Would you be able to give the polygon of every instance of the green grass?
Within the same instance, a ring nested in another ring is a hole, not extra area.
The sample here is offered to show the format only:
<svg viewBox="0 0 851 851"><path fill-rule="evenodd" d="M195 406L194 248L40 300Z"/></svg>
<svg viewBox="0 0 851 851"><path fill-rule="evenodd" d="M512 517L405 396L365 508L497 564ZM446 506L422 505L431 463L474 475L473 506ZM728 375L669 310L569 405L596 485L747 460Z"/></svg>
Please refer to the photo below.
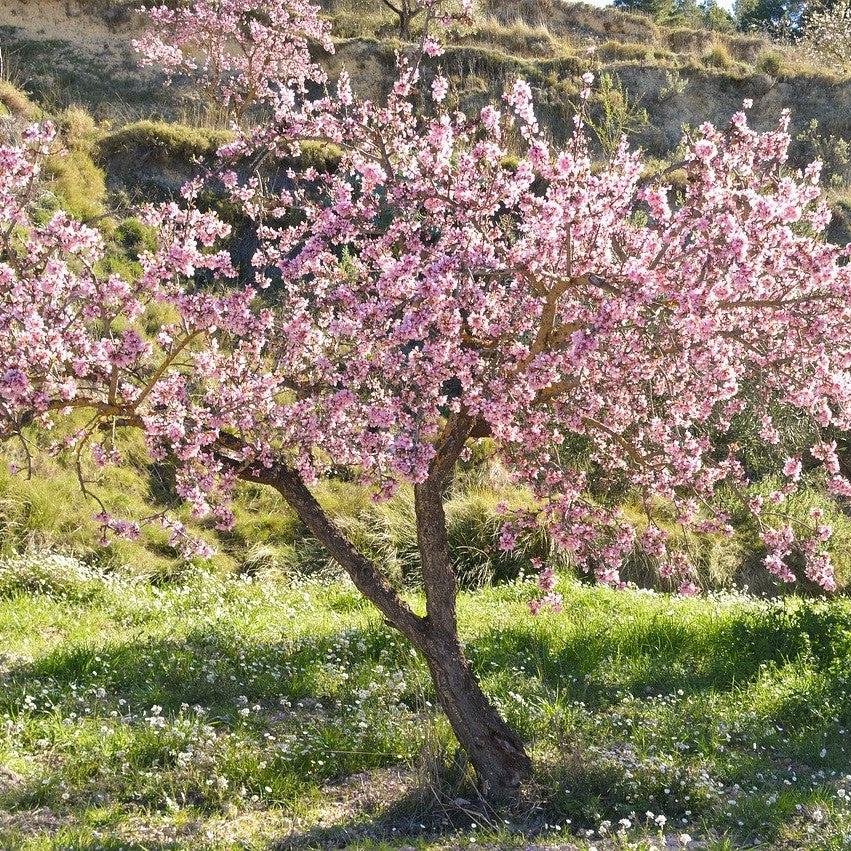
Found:
<svg viewBox="0 0 851 851"><path fill-rule="evenodd" d="M169 159L174 158L185 160L191 160L195 158L208 158L214 155L217 149L232 138L232 134L225 131L203 128L198 128L158 121L142 120L122 127L103 136L98 143L98 156L102 161L121 154L139 155L143 151L149 156Z"/></svg>
<svg viewBox="0 0 851 851"><path fill-rule="evenodd" d="M526 606L535 589L526 582L461 595L462 635L486 689L525 740L537 760L537 787L526 806L503 822L459 800L473 795L422 664L349 585L220 579L200 572L162 587L115 577L108 579L53 564L50 587L0 581L0 848L31 849L155 848L184 849L267 848L273 840L300 847L460 847L475 839L505 847L534 841L645 848L685 832L717 849L749 843L765 848L839 849L851 829L848 727L851 722L851 603L787 600L774 603L733 596L685 601L651 593L613 592L564 583L566 614L532 618ZM620 818L632 824L616 845L606 845L599 832L617 833Z"/></svg>

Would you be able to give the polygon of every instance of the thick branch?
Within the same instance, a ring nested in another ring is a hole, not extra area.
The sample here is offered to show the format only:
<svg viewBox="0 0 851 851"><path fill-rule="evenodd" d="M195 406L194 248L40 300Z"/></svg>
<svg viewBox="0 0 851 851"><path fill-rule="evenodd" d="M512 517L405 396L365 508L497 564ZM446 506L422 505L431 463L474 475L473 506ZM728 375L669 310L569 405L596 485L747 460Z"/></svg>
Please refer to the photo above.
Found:
<svg viewBox="0 0 851 851"><path fill-rule="evenodd" d="M373 563L357 550L328 516L297 472L278 462L269 467L243 466L228 454L221 454L220 460L235 471L238 477L246 481L269 485L278 491L313 535L348 574L359 591L379 609L386 619L410 639L415 645L420 646L418 638L423 633L424 619L415 614L397 594L386 578ZM222 435L219 442L228 444L229 451L239 448L240 440Z"/></svg>

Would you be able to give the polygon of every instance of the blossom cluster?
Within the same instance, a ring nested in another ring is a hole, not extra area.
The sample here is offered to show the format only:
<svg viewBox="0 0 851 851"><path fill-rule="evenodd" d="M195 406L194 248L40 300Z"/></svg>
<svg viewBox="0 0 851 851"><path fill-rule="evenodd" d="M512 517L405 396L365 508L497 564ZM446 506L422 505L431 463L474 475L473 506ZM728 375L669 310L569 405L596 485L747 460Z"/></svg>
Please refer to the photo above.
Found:
<svg viewBox="0 0 851 851"><path fill-rule="evenodd" d="M303 93L307 84L324 82L325 77L318 65L310 59L310 44L317 43L330 53L334 50L328 22L321 17L319 8L305 0L276 0L264 3L261 10L255 0L205 0L191 5L162 3L147 10L150 26L134 44L144 63L165 72L170 80L185 74L204 82L211 95L225 106L238 112L257 101L284 99Z"/></svg>

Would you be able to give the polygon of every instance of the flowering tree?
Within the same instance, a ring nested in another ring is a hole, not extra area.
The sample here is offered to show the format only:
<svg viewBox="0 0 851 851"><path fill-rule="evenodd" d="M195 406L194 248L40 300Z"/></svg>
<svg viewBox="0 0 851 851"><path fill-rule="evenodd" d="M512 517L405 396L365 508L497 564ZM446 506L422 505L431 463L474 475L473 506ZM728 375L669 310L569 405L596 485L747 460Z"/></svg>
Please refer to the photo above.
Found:
<svg viewBox="0 0 851 851"><path fill-rule="evenodd" d="M837 497L850 495L827 430L851 425L851 278L846 253L820 239L829 218L818 187L819 166L794 175L784 168L789 140L785 127L757 134L739 112L724 131L705 124L687 150L685 195L675 207L664 181L643 181L641 157L622 143L608 163L593 164L581 116L566 148L553 149L537 126L529 86L517 80L503 100L472 118L442 109L449 83L439 75L422 94L418 59L400 59L399 79L385 104L360 101L343 74L334 92L311 101L274 80L270 119L222 149L221 185L254 223L259 244L250 278L240 280L225 247L229 229L215 214L197 209L198 184L185 188L183 201L144 211L158 235L158 249L144 255L138 281L97 274L101 237L60 213L45 223L33 213L39 167L54 137L50 127L32 128L21 142L0 150L0 436L25 440L25 430L85 411L70 445L104 463L120 463L108 436L119 426L144 430L152 456L176 461L179 494L226 530L234 521L228 505L238 480L275 488L389 623L408 638L429 666L438 698L489 796L511 797L532 770L522 742L487 700L464 654L456 616L457 581L449 555L443 500L456 464L475 441L487 435L516 481L528 489L534 507L506 518L503 546L510 549L523 529L545 527L599 582L620 586L619 567L635 547L649 551L686 594L695 591L688 552L673 545L658 516L661 510L694 530L730 532L729 519L713 498L721 487L753 515L766 546L766 568L782 580L794 579L789 557L803 558L807 576L828 591L836 588L826 544L831 532L815 514L807 525L786 522L782 506L799 485L803 464L820 468ZM405 482L413 486L425 610L416 612L322 510L309 486L332 465L348 465L381 500ZM779 485L767 501L749 497L747 473L734 442L719 440L747 409L758 418L765 441L779 440L772 411L790 409L811 429L810 452L783 460ZM243 166L258 151L291 159L304 139L328 140L344 151L335 173L291 172L277 191ZM589 495L590 471L630 489L646 508L647 521L641 532ZM151 303L165 303L173 316L152 339L141 334L137 320ZM542 564L539 608L561 608L551 569ZM583 464L571 464L566 446L583 445ZM116 532L135 533L122 519L103 518Z"/></svg>
<svg viewBox="0 0 851 851"><path fill-rule="evenodd" d="M825 63L833 67L841 73L846 74L851 70L851 3L842 1L832 6L813 13L807 18L805 34L802 44L803 48L816 62Z"/></svg>
<svg viewBox="0 0 851 851"><path fill-rule="evenodd" d="M310 57L310 43L316 43L329 52L333 52L329 23L321 18L319 8L302 0L273 0L259 4L254 0L205 0L195 4L162 4L147 10L151 26L143 36L133 42L144 63L162 69L170 79L177 75L188 75L203 83L208 95L240 116L244 110L258 101L272 101L281 98L288 102L296 95L303 94L308 83L324 83L326 75Z"/></svg>

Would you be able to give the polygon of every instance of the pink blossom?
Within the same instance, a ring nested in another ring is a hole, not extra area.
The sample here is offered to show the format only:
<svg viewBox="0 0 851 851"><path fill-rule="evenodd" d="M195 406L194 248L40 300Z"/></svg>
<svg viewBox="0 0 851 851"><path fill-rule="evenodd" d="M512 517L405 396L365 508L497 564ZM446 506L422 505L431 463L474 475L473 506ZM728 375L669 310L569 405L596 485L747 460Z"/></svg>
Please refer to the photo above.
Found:
<svg viewBox="0 0 851 851"><path fill-rule="evenodd" d="M449 81L445 77L438 75L433 79L431 87L432 95L433 98L436 103L441 103L445 98L449 90Z"/></svg>

